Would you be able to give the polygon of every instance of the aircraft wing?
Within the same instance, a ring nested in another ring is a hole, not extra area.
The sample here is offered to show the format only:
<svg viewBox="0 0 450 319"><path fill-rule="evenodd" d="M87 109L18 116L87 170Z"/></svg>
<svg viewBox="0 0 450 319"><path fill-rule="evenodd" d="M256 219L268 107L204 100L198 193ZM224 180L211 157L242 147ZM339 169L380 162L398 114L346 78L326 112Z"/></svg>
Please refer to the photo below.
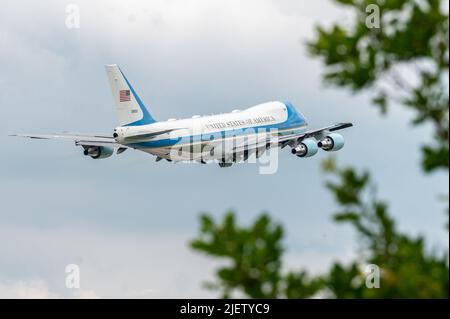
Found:
<svg viewBox="0 0 450 319"><path fill-rule="evenodd" d="M297 143L306 138L313 137L316 139L320 139L324 137L331 132L332 132L350 127L354 125L351 123L338 123L329 126L318 129L313 130L295 134L291 134L282 136L278 136L277 139L279 143L287 144L290 142L295 142Z"/></svg>
<svg viewBox="0 0 450 319"><path fill-rule="evenodd" d="M152 132L140 132L133 135L127 136L124 139L131 142L131 141L136 142L150 140L154 138L158 137L164 134L170 133L174 131L184 129L182 128L173 128L175 129L160 130L162 131Z"/></svg>
<svg viewBox="0 0 450 319"><path fill-rule="evenodd" d="M251 142L236 146L234 149L235 152L242 152L245 150L252 150L258 148L264 149L266 144L277 144L282 146L280 147L285 147L286 145L290 145L294 147L300 143L303 139L312 137L318 140L323 139L328 133L332 132L354 126L352 123L338 123L329 126L304 132L285 135L264 134L260 137Z"/></svg>
<svg viewBox="0 0 450 319"><path fill-rule="evenodd" d="M127 146L117 143L113 137L105 135L97 134L78 134L63 133L59 134L15 134L9 136L15 136L28 138L33 139L57 139L71 141L75 142L76 145L87 146L104 146L116 148L128 148Z"/></svg>

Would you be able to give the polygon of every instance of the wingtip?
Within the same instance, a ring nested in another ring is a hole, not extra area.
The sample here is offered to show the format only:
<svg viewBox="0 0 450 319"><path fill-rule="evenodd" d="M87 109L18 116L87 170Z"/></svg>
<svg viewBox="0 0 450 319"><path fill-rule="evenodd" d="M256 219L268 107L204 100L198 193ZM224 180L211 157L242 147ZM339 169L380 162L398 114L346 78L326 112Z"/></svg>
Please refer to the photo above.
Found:
<svg viewBox="0 0 450 319"><path fill-rule="evenodd" d="M353 126L353 123L351 122L348 122L340 124L343 126L340 128L348 128Z"/></svg>

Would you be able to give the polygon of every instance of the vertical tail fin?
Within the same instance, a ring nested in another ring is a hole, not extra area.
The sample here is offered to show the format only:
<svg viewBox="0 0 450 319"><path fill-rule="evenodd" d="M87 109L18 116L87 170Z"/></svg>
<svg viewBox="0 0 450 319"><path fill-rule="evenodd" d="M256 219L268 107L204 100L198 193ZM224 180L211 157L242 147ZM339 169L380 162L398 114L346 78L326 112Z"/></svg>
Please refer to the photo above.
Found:
<svg viewBox="0 0 450 319"><path fill-rule="evenodd" d="M116 111L120 126L134 126L150 124L156 122L149 112L125 76L117 65L114 64L106 66L106 70L113 97L116 107Z"/></svg>

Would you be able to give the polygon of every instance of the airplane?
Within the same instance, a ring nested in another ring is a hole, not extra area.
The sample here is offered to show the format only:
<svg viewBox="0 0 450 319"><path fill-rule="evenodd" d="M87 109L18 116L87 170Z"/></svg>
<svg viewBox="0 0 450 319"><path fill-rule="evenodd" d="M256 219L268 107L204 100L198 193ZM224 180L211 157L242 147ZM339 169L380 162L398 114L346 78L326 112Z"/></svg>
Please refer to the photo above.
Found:
<svg viewBox="0 0 450 319"><path fill-rule="evenodd" d="M341 150L344 145L344 137L336 132L354 125L350 123L339 123L318 129L308 130L308 124L304 116L289 102L272 101L250 107L243 110L234 110L230 113L202 116L197 115L184 119L169 119L165 121L156 121L142 101L117 64L105 66L114 101L119 124L111 135L105 134L19 134L11 135L36 139L59 139L72 141L83 148L83 154L94 159L104 159L116 154L120 154L129 149L136 149L156 156L156 161L164 160L176 162L218 163L220 167L229 167L234 163L247 160L254 153L257 159L265 152L273 148L290 146L292 154L302 158L314 156L321 149L328 152Z"/></svg>

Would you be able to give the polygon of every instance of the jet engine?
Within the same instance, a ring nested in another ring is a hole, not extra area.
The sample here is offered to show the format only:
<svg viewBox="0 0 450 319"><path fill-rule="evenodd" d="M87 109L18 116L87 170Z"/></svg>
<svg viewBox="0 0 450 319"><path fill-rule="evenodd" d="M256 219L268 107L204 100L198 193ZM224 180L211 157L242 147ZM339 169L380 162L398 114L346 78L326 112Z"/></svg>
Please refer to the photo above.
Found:
<svg viewBox="0 0 450 319"><path fill-rule="evenodd" d="M86 146L84 149L84 154L85 156L89 156L94 159L98 159L107 158L111 156L114 152L114 149L109 147L101 146Z"/></svg>
<svg viewBox="0 0 450 319"><path fill-rule="evenodd" d="M323 139L319 141L317 145L321 148L326 151L337 151L343 148L345 142L343 136L339 134L335 133L331 133Z"/></svg>
<svg viewBox="0 0 450 319"><path fill-rule="evenodd" d="M316 141L312 139L306 139L296 146L296 147L292 148L291 152L299 157L310 157L314 155L318 152L318 147Z"/></svg>

